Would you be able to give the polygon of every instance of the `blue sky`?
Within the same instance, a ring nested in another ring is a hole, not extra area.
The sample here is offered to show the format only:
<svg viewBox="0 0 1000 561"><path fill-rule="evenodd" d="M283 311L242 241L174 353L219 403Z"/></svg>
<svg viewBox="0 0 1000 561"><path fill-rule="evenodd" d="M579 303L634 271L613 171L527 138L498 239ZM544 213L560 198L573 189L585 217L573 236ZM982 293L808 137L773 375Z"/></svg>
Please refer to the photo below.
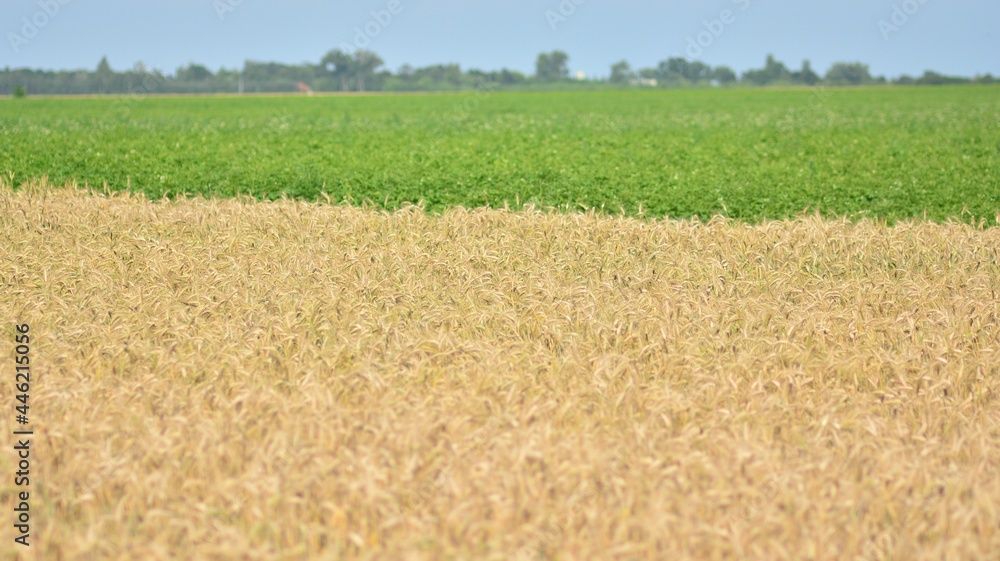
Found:
<svg viewBox="0 0 1000 561"><path fill-rule="evenodd" d="M0 66L58 69L91 68L106 54L114 69L126 69L138 61L170 73L192 60L215 69L240 67L245 59L294 63L318 60L328 49L356 44L357 30L369 27L368 48L378 52L393 71L406 62L414 66L455 62L467 68L497 69L507 67L531 73L538 52L561 49L569 53L571 69L592 76L607 75L610 64L625 58L636 68L651 66L672 55L688 55L713 65L727 64L739 71L761 66L768 52L795 69L806 58L822 73L834 62L859 60L869 64L874 75L920 74L926 69L967 76L989 72L1000 76L1000 3L995 0L648 0L362 0L358 1L272 0L4 0L0 6ZM372 14L381 12L382 24Z"/></svg>

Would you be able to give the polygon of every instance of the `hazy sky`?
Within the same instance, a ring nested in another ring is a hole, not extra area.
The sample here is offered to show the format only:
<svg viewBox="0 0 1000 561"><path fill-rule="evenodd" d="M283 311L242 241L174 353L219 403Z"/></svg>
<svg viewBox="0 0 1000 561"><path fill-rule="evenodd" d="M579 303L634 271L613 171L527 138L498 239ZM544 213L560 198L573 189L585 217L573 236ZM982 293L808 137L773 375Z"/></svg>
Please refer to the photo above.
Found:
<svg viewBox="0 0 1000 561"><path fill-rule="evenodd" d="M611 63L625 58L636 68L651 66L672 55L688 56L714 65L727 64L739 71L761 66L768 52L795 69L806 58L822 73L832 62L860 60L869 64L874 75L920 74L926 69L967 76L989 72L1000 75L1000 2L994 0L363 0L357 1L273 0L3 0L0 4L0 66L58 69L93 68L103 54L117 71L140 61L169 73L191 61L216 69L240 67L245 59L294 63L317 60L331 48L367 43L394 70L405 63L417 66L457 61L465 68L497 69L507 67L531 73L538 52L559 49L569 52L571 69L591 76L608 74ZM358 38L357 28L371 32ZM382 11L380 24L372 13Z"/></svg>

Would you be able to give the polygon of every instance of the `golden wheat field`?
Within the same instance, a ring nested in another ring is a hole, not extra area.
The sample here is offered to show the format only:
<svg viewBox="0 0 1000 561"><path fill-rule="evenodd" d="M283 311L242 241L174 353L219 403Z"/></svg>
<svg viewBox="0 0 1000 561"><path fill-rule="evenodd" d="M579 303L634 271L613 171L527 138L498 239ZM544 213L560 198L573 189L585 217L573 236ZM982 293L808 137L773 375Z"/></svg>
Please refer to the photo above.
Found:
<svg viewBox="0 0 1000 561"><path fill-rule="evenodd" d="M1000 229L919 222L895 224L811 217L753 225L720 219L706 223L520 210L383 211L294 201L206 200L149 201L139 196L37 186L0 189L1 403L13 403L14 324L30 324L32 338L32 547L13 545L10 512L1 553L8 558L46 559L999 559L1000 544ZM3 473L14 472L13 412L0 416ZM0 484L3 505L15 501L12 477Z"/></svg>

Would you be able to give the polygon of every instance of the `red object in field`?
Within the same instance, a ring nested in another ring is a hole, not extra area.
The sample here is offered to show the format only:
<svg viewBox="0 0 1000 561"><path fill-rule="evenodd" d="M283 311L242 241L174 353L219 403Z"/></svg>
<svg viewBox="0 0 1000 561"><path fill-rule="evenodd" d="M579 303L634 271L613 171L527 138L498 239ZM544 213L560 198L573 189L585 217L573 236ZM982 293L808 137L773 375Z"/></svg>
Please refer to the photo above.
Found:
<svg viewBox="0 0 1000 561"><path fill-rule="evenodd" d="M306 84L300 81L297 85L299 90L301 93L305 93L309 95L312 95L313 93L312 89Z"/></svg>

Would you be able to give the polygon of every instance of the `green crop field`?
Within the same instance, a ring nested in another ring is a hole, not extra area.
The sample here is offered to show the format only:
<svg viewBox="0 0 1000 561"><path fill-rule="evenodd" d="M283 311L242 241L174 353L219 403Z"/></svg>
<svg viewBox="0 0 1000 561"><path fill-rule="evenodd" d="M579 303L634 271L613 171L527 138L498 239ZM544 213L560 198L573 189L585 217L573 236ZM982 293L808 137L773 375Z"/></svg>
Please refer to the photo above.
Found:
<svg viewBox="0 0 1000 561"><path fill-rule="evenodd" d="M224 196L243 193L265 198L291 197L364 203L394 208L410 201L435 211L458 205L471 207L534 204L541 207L590 208L660 217L725 216L752 221L811 213L894 220L910 217L938 220L980 218L994 224L1000 205L1000 87L955 87L919 89L656 91L382 96L199 98L114 98L5 100L0 103L0 172L14 186L46 176L55 185L76 181L96 188L132 189L157 198L185 193Z"/></svg>

